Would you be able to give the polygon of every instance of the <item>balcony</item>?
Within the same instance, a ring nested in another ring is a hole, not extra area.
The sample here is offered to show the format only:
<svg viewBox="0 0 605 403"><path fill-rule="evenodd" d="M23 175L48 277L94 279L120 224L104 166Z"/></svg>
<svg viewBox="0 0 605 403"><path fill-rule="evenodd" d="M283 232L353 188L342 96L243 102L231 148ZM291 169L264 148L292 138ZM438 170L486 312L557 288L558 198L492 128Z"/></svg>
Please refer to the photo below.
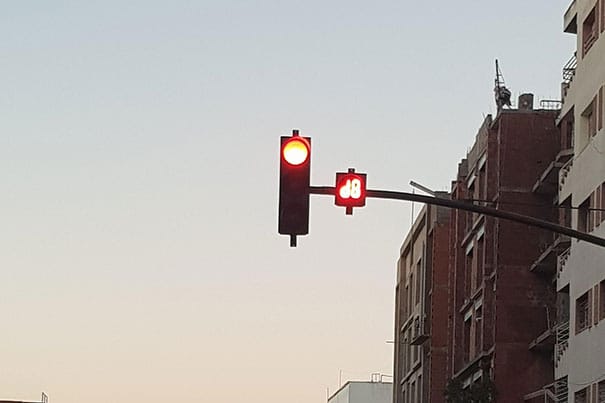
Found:
<svg viewBox="0 0 605 403"><path fill-rule="evenodd" d="M555 336L556 332L554 327L550 327L537 337L530 343L529 348L530 351L553 351L555 344Z"/></svg>
<svg viewBox="0 0 605 403"><path fill-rule="evenodd" d="M564 269L566 263L569 257L571 249L569 246L567 249L560 254L557 258L557 279L559 278Z"/></svg>
<svg viewBox="0 0 605 403"><path fill-rule="evenodd" d="M552 195L554 196L557 192L558 174L560 169L564 164L563 162L559 162L555 160L550 163L543 172L538 179L532 188L532 192L539 194L548 195Z"/></svg>
<svg viewBox="0 0 605 403"><path fill-rule="evenodd" d="M546 330L544 331L529 343L529 351L542 351L552 353L555 344L556 326L556 321L553 315L554 311L554 308L547 305L545 305L545 324Z"/></svg>
<svg viewBox="0 0 605 403"><path fill-rule="evenodd" d="M567 163L573 156L574 155L573 146L572 148L569 144L568 147L570 148L563 149L558 153L555 159L556 162L563 164Z"/></svg>
<svg viewBox="0 0 605 403"><path fill-rule="evenodd" d="M559 191L561 191L562 190L564 185L573 165L573 159L571 158L560 168L559 175Z"/></svg>
<svg viewBox="0 0 605 403"><path fill-rule="evenodd" d="M555 331L556 340L555 347L555 365L558 364L563 354L566 350L568 346L569 342L569 337L570 325L568 320L563 322L556 326Z"/></svg>
<svg viewBox="0 0 605 403"><path fill-rule="evenodd" d="M572 56L564 66L562 70L562 78L561 91L562 99L564 99L567 94L568 90L575 75L576 70L577 66L577 54L575 51Z"/></svg>
<svg viewBox="0 0 605 403"><path fill-rule="evenodd" d="M414 322L412 336L410 343L410 345L417 346L422 345L429 337L424 330L419 318L417 317Z"/></svg>
<svg viewBox="0 0 605 403"><path fill-rule="evenodd" d="M549 274L554 275L558 266L557 263L558 263L557 259L560 253L564 251L570 247L571 241L569 236L559 235L554 238L553 242L545 247L541 254L530 267L530 272Z"/></svg>
<svg viewBox="0 0 605 403"><path fill-rule="evenodd" d="M573 148L567 148L560 151L553 160L545 169L532 187L532 192L538 194L552 196L557 196L557 187L559 180L559 171L573 156Z"/></svg>
<svg viewBox="0 0 605 403"><path fill-rule="evenodd" d="M535 392L526 395L522 398L525 402L534 403L545 403L558 402L555 392L555 387L554 383L543 386L543 388Z"/></svg>

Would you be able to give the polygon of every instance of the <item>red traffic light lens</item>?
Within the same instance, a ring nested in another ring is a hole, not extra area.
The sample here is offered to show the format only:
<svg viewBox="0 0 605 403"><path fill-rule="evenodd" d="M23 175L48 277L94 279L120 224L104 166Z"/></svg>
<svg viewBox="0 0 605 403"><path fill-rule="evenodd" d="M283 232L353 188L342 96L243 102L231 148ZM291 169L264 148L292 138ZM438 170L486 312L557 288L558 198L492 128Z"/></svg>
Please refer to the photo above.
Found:
<svg viewBox="0 0 605 403"><path fill-rule="evenodd" d="M282 154L285 161L291 165L300 165L307 161L309 154L309 147L306 141L299 137L294 137L284 145L282 149Z"/></svg>

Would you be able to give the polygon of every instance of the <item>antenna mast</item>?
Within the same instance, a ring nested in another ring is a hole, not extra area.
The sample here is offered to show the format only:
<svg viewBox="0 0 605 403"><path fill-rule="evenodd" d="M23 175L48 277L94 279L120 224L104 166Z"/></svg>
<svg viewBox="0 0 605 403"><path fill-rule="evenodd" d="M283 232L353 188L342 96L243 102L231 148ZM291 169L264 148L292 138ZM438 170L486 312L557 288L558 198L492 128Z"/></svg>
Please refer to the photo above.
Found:
<svg viewBox="0 0 605 403"><path fill-rule="evenodd" d="M511 91L505 87L504 78L501 72L499 66L497 58L495 61L496 70L496 74L494 90L495 99L498 111L498 112L505 106L511 107Z"/></svg>

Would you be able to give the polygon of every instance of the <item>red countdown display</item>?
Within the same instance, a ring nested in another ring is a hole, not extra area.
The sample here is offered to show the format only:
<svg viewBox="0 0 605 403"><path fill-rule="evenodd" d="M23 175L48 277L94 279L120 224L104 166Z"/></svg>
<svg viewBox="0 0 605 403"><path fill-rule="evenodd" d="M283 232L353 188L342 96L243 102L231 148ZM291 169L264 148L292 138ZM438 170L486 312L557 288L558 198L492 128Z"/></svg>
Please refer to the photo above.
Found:
<svg viewBox="0 0 605 403"><path fill-rule="evenodd" d="M347 208L347 214L352 214L352 207L365 207L366 199L366 174L359 173L355 173L353 169L349 169L349 172L345 173L336 173L335 200L335 204L338 206L343 206Z"/></svg>

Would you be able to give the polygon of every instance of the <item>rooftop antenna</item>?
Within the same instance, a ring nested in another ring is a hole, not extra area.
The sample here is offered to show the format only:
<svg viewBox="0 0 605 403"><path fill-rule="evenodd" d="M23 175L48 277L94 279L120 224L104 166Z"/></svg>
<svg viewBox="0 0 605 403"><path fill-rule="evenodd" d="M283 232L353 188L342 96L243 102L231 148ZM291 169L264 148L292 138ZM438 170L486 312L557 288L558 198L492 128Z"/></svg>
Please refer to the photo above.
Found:
<svg viewBox="0 0 605 403"><path fill-rule="evenodd" d="M495 62L496 70L496 74L494 90L495 99L497 107L498 112L505 106L511 107L511 91L505 87L504 78L499 67L498 61L496 58Z"/></svg>

